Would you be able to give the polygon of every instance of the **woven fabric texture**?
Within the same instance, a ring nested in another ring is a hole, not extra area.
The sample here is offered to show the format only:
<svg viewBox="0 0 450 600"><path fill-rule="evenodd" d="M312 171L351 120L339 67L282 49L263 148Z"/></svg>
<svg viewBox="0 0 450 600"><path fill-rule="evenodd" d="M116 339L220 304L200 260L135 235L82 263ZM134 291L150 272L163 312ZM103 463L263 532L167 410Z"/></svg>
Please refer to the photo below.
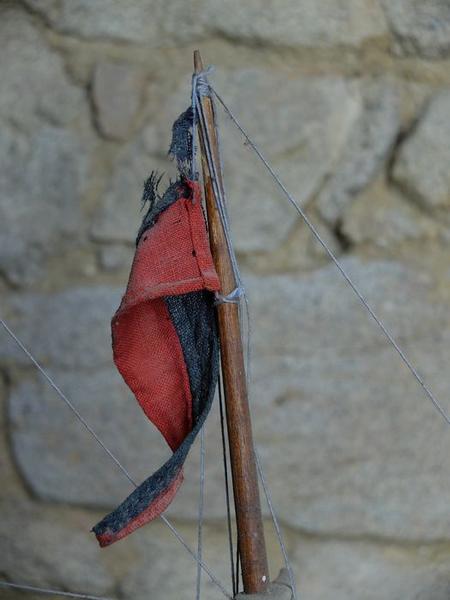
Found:
<svg viewBox="0 0 450 600"><path fill-rule="evenodd" d="M219 290L219 281L212 262L201 204L200 188L196 182L184 179L171 185L165 195L149 212L139 233L138 244L126 292L112 322L112 334L114 359L118 369L147 416L161 432L173 452L172 456L162 467L139 486L122 504L93 528L101 546L106 546L125 536L163 512L173 498L182 481L182 467L188 452L210 409L217 380L219 351L214 309L214 292Z"/></svg>

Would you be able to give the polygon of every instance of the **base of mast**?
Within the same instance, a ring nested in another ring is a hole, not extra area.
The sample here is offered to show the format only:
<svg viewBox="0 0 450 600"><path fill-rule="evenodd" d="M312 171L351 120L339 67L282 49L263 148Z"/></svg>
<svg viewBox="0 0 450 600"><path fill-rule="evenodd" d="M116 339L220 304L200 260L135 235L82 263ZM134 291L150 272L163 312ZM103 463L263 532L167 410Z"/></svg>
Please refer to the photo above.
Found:
<svg viewBox="0 0 450 600"><path fill-rule="evenodd" d="M292 588L290 582L290 578L287 569L283 568L276 579L268 585L267 589L263 592L252 594L247 594L241 593L236 596L234 600L293 600L294 597Z"/></svg>

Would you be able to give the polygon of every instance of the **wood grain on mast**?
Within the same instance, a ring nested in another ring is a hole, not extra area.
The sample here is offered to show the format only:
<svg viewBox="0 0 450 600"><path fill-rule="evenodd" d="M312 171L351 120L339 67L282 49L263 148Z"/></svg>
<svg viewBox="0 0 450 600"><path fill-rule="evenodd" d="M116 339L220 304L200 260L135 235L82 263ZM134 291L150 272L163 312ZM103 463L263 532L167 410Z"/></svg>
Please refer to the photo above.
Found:
<svg viewBox="0 0 450 600"><path fill-rule="evenodd" d="M238 540L244 588L245 593L255 593L265 591L269 579L268 568L259 494L257 472L253 447L253 440L249 408L242 341L240 331L239 309L236 303L226 303L218 305L218 319L228 432L234 497L238 534ZM221 294L226 295L235 290L236 284L225 237L217 207L210 173L208 167L201 127L199 133L202 165L211 250L215 265L221 284ZM212 156L218 177L222 177L220 166L213 105L210 97L204 95L201 99ZM199 51L194 51L194 66L196 74L204 70ZM221 179L217 184L222 185Z"/></svg>

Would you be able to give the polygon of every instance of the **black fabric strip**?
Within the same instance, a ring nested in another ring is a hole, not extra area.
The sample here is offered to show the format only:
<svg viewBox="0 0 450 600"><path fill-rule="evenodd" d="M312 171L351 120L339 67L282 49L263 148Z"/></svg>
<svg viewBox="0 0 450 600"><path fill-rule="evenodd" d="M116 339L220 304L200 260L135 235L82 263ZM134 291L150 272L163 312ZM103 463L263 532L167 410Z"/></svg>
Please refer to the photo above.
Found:
<svg viewBox="0 0 450 600"><path fill-rule="evenodd" d="M213 295L209 292L201 291L165 298L166 302L183 350L191 386L193 402L193 428L169 460L130 494L120 505L97 524L93 529L96 535L108 534L113 535L118 533L140 514L147 509L174 480L183 466L190 448L208 415L213 401L218 376L219 354L219 345L214 312Z"/></svg>
<svg viewBox="0 0 450 600"><path fill-rule="evenodd" d="M192 413L193 423L196 422L204 407L211 381L207 374L211 364L216 359L217 349L217 336L213 293L204 290L165 298L166 305L180 341L189 376L192 401Z"/></svg>

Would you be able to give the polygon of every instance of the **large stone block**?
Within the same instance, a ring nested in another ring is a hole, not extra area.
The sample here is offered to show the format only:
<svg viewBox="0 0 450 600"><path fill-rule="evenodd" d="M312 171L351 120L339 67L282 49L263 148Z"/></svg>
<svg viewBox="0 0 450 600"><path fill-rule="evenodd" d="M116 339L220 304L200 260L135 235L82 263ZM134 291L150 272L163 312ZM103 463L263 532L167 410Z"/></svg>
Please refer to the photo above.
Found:
<svg viewBox="0 0 450 600"><path fill-rule="evenodd" d="M424 57L433 59L447 57L450 51L450 4L445 0L382 0L388 21L396 38L398 51L408 54L417 54Z"/></svg>
<svg viewBox="0 0 450 600"><path fill-rule="evenodd" d="M450 109L450 90L443 90L432 99L417 125L403 143L401 147L393 167L393 177L395 181L425 208L429 210L447 208L450 204L450 171L448 167L450 160L450 123L448 117Z"/></svg>
<svg viewBox="0 0 450 600"><path fill-rule="evenodd" d="M348 535L368 534L413 539L436 539L450 536L450 521L446 499L450 492L449 469L445 458L450 449L446 424L366 312L330 266L296 281L294 277L247 278L253 317L253 342L252 398L256 437L279 512L288 523L306 530ZM448 410L449 382L444 373L450 342L446 304L437 300L427 278L398 264L346 261L345 265L368 300L407 352Z"/></svg>
<svg viewBox="0 0 450 600"><path fill-rule="evenodd" d="M254 323L252 334L252 345L256 357L280 357L291 355L301 362L315 357L318 363L328 356L332 358L352 352L356 355L365 350L376 351L385 344L385 338L372 321L334 265L329 265L304 276L282 275L263 277L248 276L244 278L248 292L251 310L251 318ZM356 258L348 258L343 261L343 265L375 310L386 322L393 334L404 339L434 335L440 332L446 320L446 304L435 303L431 276L405 267L401 263L380 261L366 262Z"/></svg>
<svg viewBox="0 0 450 600"><path fill-rule="evenodd" d="M104 136L116 139L127 139L135 123L136 116L142 100L144 77L143 72L132 64L106 61L102 61L96 65L93 76L92 89L92 97L96 113L97 124L100 131Z"/></svg>
<svg viewBox="0 0 450 600"><path fill-rule="evenodd" d="M42 499L93 506L114 507L134 489L125 475L80 422L51 387L44 380L34 381L24 379L13 390L9 399L9 413L13 451L18 465L32 491ZM142 481L158 468L171 453L159 433L147 419L114 368L69 373L58 370L51 370L52 377L82 416L137 482Z"/></svg>
<svg viewBox="0 0 450 600"><path fill-rule="evenodd" d="M137 533L134 540L139 549L137 560L121 582L120 591L124 597L136 600L143 600L147 598L174 600L181 598L195 596L197 568L196 562L162 523L155 522L143 530ZM209 526L205 524L203 530L203 560L212 573L224 587L227 592L231 594L231 578L227 534L222 526ZM223 592L211 581L206 573L202 570L201 581L201 596L213 600L220 600L224 598ZM177 525L184 538L193 550L197 550L197 537L195 529Z"/></svg>
<svg viewBox="0 0 450 600"><path fill-rule="evenodd" d="M384 166L400 129L399 98L394 83L381 80L362 80L360 85L363 101L363 106L357 121L349 134L348 139L331 176L327 180L318 198L318 206L322 215L329 223L334 224L342 218L343 213L358 195L376 176Z"/></svg>
<svg viewBox="0 0 450 600"><path fill-rule="evenodd" d="M442 600L448 599L449 581L447 564L449 559L448 548L419 545L415 547L396 546L395 544L373 544L362 542L301 539L300 537L291 556L297 578L300 597L306 600L320 600L331 597L336 600Z"/></svg>
<svg viewBox="0 0 450 600"><path fill-rule="evenodd" d="M304 207L319 189L324 180L331 172L343 149L360 110L360 96L356 85L338 78L301 78L289 79L279 74L261 70L248 70L230 74L227 78L217 78L217 90L223 90L226 101L256 144L263 152L288 189L293 193L297 201ZM224 168L230 208L230 217L237 250L243 252L267 251L275 248L284 241L297 216L263 167L245 146L229 120L224 119L222 126Z"/></svg>
<svg viewBox="0 0 450 600"><path fill-rule="evenodd" d="M342 217L342 231L346 238L353 244L369 244L385 249L399 244L403 242L433 237L437 232L438 225L418 208L411 203L393 187L387 188L380 183L373 186L347 208Z"/></svg>
<svg viewBox="0 0 450 600"><path fill-rule="evenodd" d="M90 537L88 530L88 521L81 515L72 516L66 511L62 514L55 505L51 507L34 506L29 502L1 502L2 519L0 521L1 558L2 577L16 583L47 587L88 594L108 594L113 590L115 574L102 562L101 551ZM8 594L2 587L2 597L9 598Z"/></svg>
<svg viewBox="0 0 450 600"><path fill-rule="evenodd" d="M154 47L175 45L197 39L204 29L199 19L197 9L201 3L194 0L187 5L182 2L167 2L163 0L126 0L125 2L116 0L102 0L93 3L89 0L63 0L57 3L44 0L25 0L29 7L43 15L54 28L60 32L87 38L111 38L131 42L145 43Z"/></svg>
<svg viewBox="0 0 450 600"><path fill-rule="evenodd" d="M331 597L342 600L444 600L448 597L449 582L448 571L449 549L444 545L426 545L408 546L391 543L323 539L289 534L287 538L288 552L296 578L299 597L308 600L320 600ZM195 592L195 565L187 553L177 546L177 542L167 537L167 532L155 523L143 531L135 535L141 549L140 557L122 580L121 589L124 595L138 600L150 597L174 600ZM225 532L205 526L204 531L204 560L226 588L230 589L230 571ZM276 542L270 539L270 525L266 529L269 546L271 577L275 577L282 563L281 558L274 550ZM207 575L202 575L202 594L210 600L223 598L222 594L208 579ZM191 547L195 547L195 532L186 532Z"/></svg>
<svg viewBox="0 0 450 600"><path fill-rule="evenodd" d="M378 3L371 0L353 0L345 2L341 0L324 0L320 4L312 0L302 0L298 2L291 0L282 0L275 3L268 3L263 0L251 0L244 3L234 0L225 3L220 1L205 3L204 19L209 30L225 34L228 38L280 46L326 48L336 46L358 46L365 41L383 36L387 31L384 15Z"/></svg>
<svg viewBox="0 0 450 600"><path fill-rule="evenodd" d="M42 271L46 258L55 254L79 237L82 221L80 198L84 189L87 170L87 158L86 151L77 136L67 129L45 126L38 129L29 136L23 135L3 124L0 136L0 185L2 197L0 208L0 269L9 280L16 284L25 284L35 280Z"/></svg>
<svg viewBox="0 0 450 600"><path fill-rule="evenodd" d="M111 364L112 360L110 320L120 303L122 289L105 286L75 288L52 294L40 294L14 295L9 298L9 323L37 359L39 361L57 367L72 369L85 368L92 369ZM29 364L27 357L13 343L5 342L0 347L0 357L9 362L18 362L22 364Z"/></svg>
<svg viewBox="0 0 450 600"><path fill-rule="evenodd" d="M303 0L297 3L290 0L284 0L272 6L259 0L253 0L244 4L234 1L225 3L193 0L187 3L149 0L138 2L131 0L124 2L102 0L101 4L82 0L66 0L56 3L45 0L25 0L29 6L43 15L57 31L89 38L104 37L149 44L155 47L181 44L217 33L234 39L285 46L304 47L356 46L368 40L386 35L387 29L384 15L377 2L371 0L344 2L340 0L327 0L319 6L312 0Z"/></svg>
<svg viewBox="0 0 450 600"><path fill-rule="evenodd" d="M65 123L79 114L83 101L81 90L70 82L65 72L63 63L59 55L50 49L42 35L34 26L31 20L24 12L6 3L0 9L0 36L2 47L0 58L0 69L2 77L2 84L0 90L0 116L9 120L22 129L38 125L44 120L57 124Z"/></svg>

